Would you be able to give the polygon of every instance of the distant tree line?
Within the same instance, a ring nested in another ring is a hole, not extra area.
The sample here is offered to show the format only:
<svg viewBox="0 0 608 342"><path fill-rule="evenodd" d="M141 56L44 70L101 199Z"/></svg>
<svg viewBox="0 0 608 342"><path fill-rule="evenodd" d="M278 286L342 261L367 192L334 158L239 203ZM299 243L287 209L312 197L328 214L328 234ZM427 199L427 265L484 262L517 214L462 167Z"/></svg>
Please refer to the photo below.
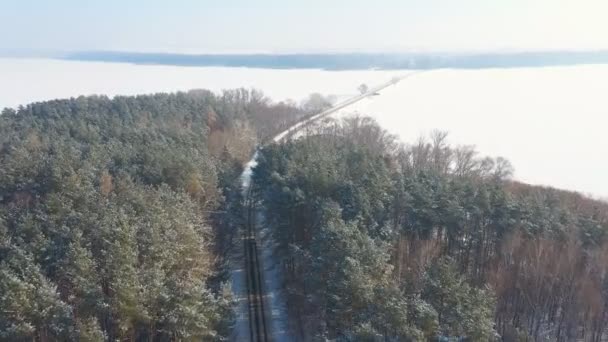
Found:
<svg viewBox="0 0 608 342"><path fill-rule="evenodd" d="M522 184L511 180L512 166L502 158L481 158L472 147L449 147L444 133L437 133L412 145L402 146L369 118L352 117L340 122L328 121L309 129L306 135L298 140L263 148L254 175L255 192L263 204L265 219L277 242L277 252L285 274L290 314L299 335L306 340L369 341L416 341L460 338L472 341L534 341L547 340L566 341L581 340L598 342L605 339L608 316L608 205L573 193Z"/></svg>
<svg viewBox="0 0 608 342"><path fill-rule="evenodd" d="M183 54L106 51L85 51L73 53L63 58L68 60L114 62L135 64L158 65L241 67L275 69L313 69L336 70L368 70L373 69L394 70L415 69L413 70L452 69L470 69L501 68L603 64L608 64L608 50L592 50L590 51L544 51L522 52L494 52L461 54L429 53L414 52L410 53L348 53L296 54Z"/></svg>
<svg viewBox="0 0 608 342"><path fill-rule="evenodd" d="M229 288L224 285L226 255L241 219L240 196L238 176L257 143L284 129L306 113L290 104L272 103L257 91L238 89L216 94L203 90L172 94L109 98L101 96L82 97L31 104L17 109L5 109L0 116L0 341L137 341L222 340L228 335L233 316L232 299Z"/></svg>

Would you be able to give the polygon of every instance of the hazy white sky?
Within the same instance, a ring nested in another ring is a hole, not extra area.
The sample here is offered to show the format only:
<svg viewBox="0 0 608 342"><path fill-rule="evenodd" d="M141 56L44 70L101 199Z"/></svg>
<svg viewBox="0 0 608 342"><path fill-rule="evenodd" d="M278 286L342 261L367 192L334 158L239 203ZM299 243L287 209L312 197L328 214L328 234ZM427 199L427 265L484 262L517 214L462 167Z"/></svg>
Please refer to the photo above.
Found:
<svg viewBox="0 0 608 342"><path fill-rule="evenodd" d="M560 49L608 49L608 0L378 0L370 1L348 0L317 0L295 1L273 0L179 0L171 1L149 0L53 0L0 0L0 50L109 50L199 52L271 52L364 50L368 51L421 49L427 50Z"/></svg>

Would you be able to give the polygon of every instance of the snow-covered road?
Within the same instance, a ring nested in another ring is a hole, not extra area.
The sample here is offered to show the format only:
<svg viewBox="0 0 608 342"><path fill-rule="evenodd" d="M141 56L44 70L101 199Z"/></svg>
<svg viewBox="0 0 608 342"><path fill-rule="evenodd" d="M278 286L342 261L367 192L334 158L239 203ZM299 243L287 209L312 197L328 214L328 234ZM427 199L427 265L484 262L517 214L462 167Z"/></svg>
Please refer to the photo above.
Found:
<svg viewBox="0 0 608 342"><path fill-rule="evenodd" d="M291 332L288 317L286 301L282 289L283 280L281 272L281 266L273 256L275 244L270 231L264 224L263 212L258 210L254 215L258 229L258 245L261 251L261 265L265 306L267 311L265 315L269 321L266 327L269 331L269 339L275 342L282 342L297 341L296 336ZM231 341L245 341L251 338L249 316L249 293L246 280L245 259L242 246L243 239L237 239L238 246L234 246L231 261L232 268L231 272L232 290L237 301L235 326L231 337ZM417 72L413 72L403 76L395 77L388 81L370 89L368 92L354 96L324 111L298 123L277 135L271 140L275 143L280 143L308 124L341 110L363 99L378 93L388 87L396 84L403 79L413 76ZM244 197L247 195L251 186L253 169L257 166L257 151L246 165L241 176L241 184Z"/></svg>

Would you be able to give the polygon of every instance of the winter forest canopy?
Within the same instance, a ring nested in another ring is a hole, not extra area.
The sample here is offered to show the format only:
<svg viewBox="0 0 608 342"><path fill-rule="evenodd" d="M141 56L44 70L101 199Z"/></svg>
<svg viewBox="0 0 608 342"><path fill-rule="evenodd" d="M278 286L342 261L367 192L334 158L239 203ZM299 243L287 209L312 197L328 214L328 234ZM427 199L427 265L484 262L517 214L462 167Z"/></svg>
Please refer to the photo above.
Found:
<svg viewBox="0 0 608 342"><path fill-rule="evenodd" d="M217 95L203 90L184 93L129 97L83 97L32 104L15 110L6 109L0 117L0 339L6 341L201 340L220 340L228 334L232 313L230 289L225 284L224 257L241 216L237 177L257 142L284 128L303 114L301 110L285 104L272 104L258 92L239 89Z"/></svg>
<svg viewBox="0 0 608 342"><path fill-rule="evenodd" d="M506 159L481 158L473 148L448 146L446 135L439 132L408 147L400 144L369 118L352 117L339 121L325 121L311 127L299 138L280 144L268 144L260 150L259 164L253 172L253 194L277 243L275 254L284 273L291 328L304 340L371 341L419 341L460 336L473 341L603 340L608 320L608 205L573 193L525 185L510 179L512 168ZM234 320L234 304L227 278L227 257L244 219L238 175L256 147L300 119L329 105L315 96L302 106L271 102L259 92L241 89L215 94L201 89L184 93L109 98L93 96L36 103L15 110L5 109L0 117L0 340L15 341L137 341L226 340Z"/></svg>
<svg viewBox="0 0 608 342"><path fill-rule="evenodd" d="M254 183L265 208L267 220L278 243L278 252L287 275L288 305L302 335L311 340L334 339L352 341L413 341L432 340L438 337L459 337L474 341L602 340L605 335L608 293L607 264L608 246L605 233L608 226L608 206L573 193L521 184L509 179L512 168L505 159L479 158L472 148L447 146L445 133L438 133L412 146L401 147L370 119L354 117L340 122L328 122L310 130L306 136L298 140L264 149L254 174Z"/></svg>

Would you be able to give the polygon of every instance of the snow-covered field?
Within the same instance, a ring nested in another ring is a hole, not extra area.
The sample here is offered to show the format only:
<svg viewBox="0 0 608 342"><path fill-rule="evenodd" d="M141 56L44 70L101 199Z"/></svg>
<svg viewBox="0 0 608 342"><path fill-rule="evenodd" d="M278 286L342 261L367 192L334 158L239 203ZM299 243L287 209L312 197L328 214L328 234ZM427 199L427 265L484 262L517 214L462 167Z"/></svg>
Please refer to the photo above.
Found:
<svg viewBox="0 0 608 342"><path fill-rule="evenodd" d="M449 140L456 144L475 145L483 155L507 157L515 167L515 178L533 184L549 185L608 198L608 65L595 66L470 70L439 70L422 73L386 89L379 96L371 97L348 108L342 112L357 112L373 116L381 125L407 142L414 142L417 137L437 129L449 132Z"/></svg>
<svg viewBox="0 0 608 342"><path fill-rule="evenodd" d="M0 59L0 108L45 100L95 94L116 95L130 95L160 92L170 92L200 88L216 91L243 87L260 89L268 96L277 101L289 99L300 101L311 93L334 94L345 97L357 94L357 87L362 83L374 84L387 81L395 73L388 71L349 71L289 70L212 67L189 67L92 62L85 62L39 59Z"/></svg>
<svg viewBox="0 0 608 342"><path fill-rule="evenodd" d="M386 89L379 95L364 100L346 109L342 113L358 112L372 115L386 128L406 142L413 142L421 135L436 129L449 131L451 143L476 145L482 154L507 157L515 165L517 179L531 183L548 185L608 197L608 136L608 65L566 67L464 70L436 70L419 74ZM291 99L299 101L313 92L343 96L355 95L359 84L377 85L409 71L340 71L181 67L64 61L37 59L0 59L0 107L15 106L31 102L89 94L124 95L205 88L216 91L238 87L256 87L275 100Z"/></svg>

